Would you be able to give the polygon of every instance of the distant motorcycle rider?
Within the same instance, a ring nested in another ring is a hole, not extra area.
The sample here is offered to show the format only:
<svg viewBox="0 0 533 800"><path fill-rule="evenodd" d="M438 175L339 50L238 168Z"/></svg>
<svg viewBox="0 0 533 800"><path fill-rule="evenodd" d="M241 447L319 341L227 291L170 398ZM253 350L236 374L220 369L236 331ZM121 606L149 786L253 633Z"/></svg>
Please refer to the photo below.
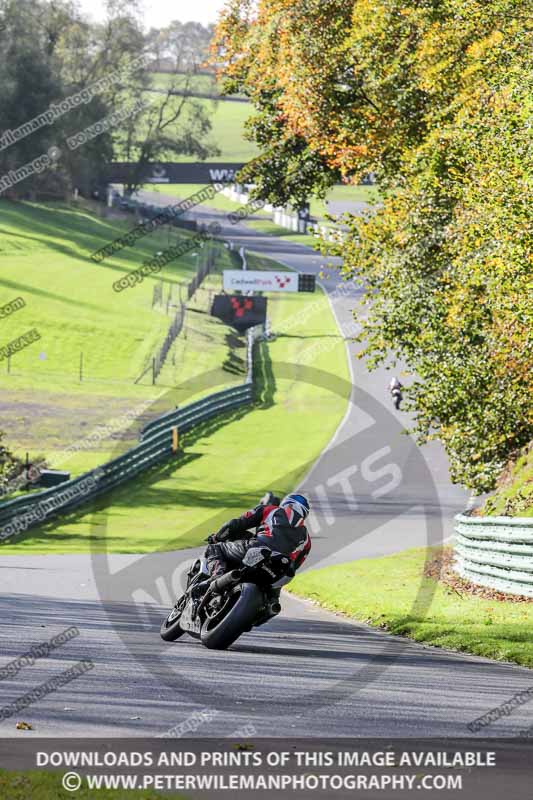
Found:
<svg viewBox="0 0 533 800"><path fill-rule="evenodd" d="M307 498L299 494L289 494L280 501L268 492L263 501L253 509L228 522L215 534L209 537L209 545L206 551L206 556L211 577L217 577L232 568L239 567L247 551L254 547L265 547L285 555L290 558L295 571L303 564L311 548L311 540L305 525L310 509Z"/></svg>
<svg viewBox="0 0 533 800"><path fill-rule="evenodd" d="M393 398L394 405L397 410L400 410L400 407L403 400L403 391L402 393L403 386L397 377L393 377L390 382L389 386L389 390Z"/></svg>

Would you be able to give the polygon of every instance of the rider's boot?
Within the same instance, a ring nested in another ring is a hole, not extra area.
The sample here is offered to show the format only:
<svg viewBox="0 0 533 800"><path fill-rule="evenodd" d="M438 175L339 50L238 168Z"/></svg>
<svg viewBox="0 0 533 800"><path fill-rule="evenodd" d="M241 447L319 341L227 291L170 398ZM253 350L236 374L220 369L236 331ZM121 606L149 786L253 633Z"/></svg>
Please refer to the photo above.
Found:
<svg viewBox="0 0 533 800"><path fill-rule="evenodd" d="M213 556L215 557L208 558L207 564L210 575L210 580L213 580L224 575L227 571L227 563L217 556Z"/></svg>
<svg viewBox="0 0 533 800"><path fill-rule="evenodd" d="M225 574L226 570L226 565L217 557L208 559L208 566L210 577L199 582L191 588L191 595L193 599L198 600L204 596L209 586L213 580Z"/></svg>

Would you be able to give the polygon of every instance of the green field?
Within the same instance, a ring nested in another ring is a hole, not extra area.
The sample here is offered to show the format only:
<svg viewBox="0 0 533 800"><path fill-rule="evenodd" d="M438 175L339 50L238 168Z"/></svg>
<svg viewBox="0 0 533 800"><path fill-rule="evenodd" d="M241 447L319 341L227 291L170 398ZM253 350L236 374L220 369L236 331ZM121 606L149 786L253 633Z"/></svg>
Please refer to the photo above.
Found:
<svg viewBox="0 0 533 800"><path fill-rule="evenodd" d="M90 548L115 552L147 552L188 547L199 544L212 529L228 518L255 504L269 486L282 493L291 490L303 476L331 438L345 411L350 389L344 343L338 332L325 294L314 296L312 313L298 318L311 297L303 295L276 295L269 298L269 316L274 330L289 329L271 344L261 346L258 356L258 404L251 410L247 409L186 435L181 457L135 481L135 491L126 485L98 504L71 515L67 520L37 528L17 538L17 542L0 546L2 553L41 552L87 552ZM316 374L305 375L304 365L324 370L325 385L316 385ZM338 376L345 379L340 396L326 387ZM331 346L318 355L312 348L323 341L325 337L331 337ZM315 425L318 415L323 420L320 426Z"/></svg>
<svg viewBox="0 0 533 800"><path fill-rule="evenodd" d="M43 339L12 357L11 374L5 374L1 406L7 444L19 454L45 455L55 468L66 467L75 475L118 454L137 442L139 425L62 461L64 448L145 401L153 401L152 417L188 399L182 385L196 377L192 397L242 382L245 372L243 339L208 315L212 295L221 287L220 273L209 277L189 307L185 332L171 350L157 386L132 382L146 363L147 353L164 338L170 320L163 307L152 309L153 289L158 277L118 294L112 291L112 282L164 244L164 234L144 239L139 252L131 248L98 265L88 255L133 223L102 220L85 211L59 206L2 203L0 233L0 302L6 303L22 295L27 306L0 323L1 346L35 326ZM328 442L345 411L350 385L338 396L301 372L305 364L323 369L328 376L348 378L345 350L325 294L315 295L274 295L269 298L269 318L273 328L283 332L272 344L259 347L258 405L187 435L182 457L135 482L135 493L128 485L100 504L94 521L87 511L26 534L2 546L2 552L86 552L93 545L107 547L90 526L103 532L108 522L109 549L119 552L140 552L193 545L206 535L195 528L208 524L215 509L224 518L255 502L274 481L279 492L291 489ZM193 255L163 270L164 294L192 275L197 260ZM331 347L318 355L311 349L326 337L331 337ZM276 266L274 262L251 255L254 266L265 269ZM84 380L79 382L79 352L84 351ZM224 248L220 265L230 262ZM328 422L316 427L318 414ZM310 304L312 313L300 317Z"/></svg>
<svg viewBox="0 0 533 800"><path fill-rule="evenodd" d="M416 549L380 558L368 559L309 572L297 577L291 584L291 592L319 603L326 608L346 614L357 620L428 645L462 651L503 661L510 661L533 668L533 603L520 603L483 599L460 593L423 576L425 562L428 555L426 549Z"/></svg>
<svg viewBox="0 0 533 800"><path fill-rule="evenodd" d="M203 98L195 98L197 102L205 108L211 118L212 128L208 140L220 150L220 155L211 157L207 160L215 162L226 162L243 164L257 156L258 152L256 145L244 139L244 125L246 121L253 113L253 106L249 103L228 101L223 99L212 100ZM199 75L193 77L193 88L201 94L209 94L214 91L215 85L210 77ZM161 74L154 76L154 88L167 88L171 76ZM198 157L182 155L173 160L184 162L196 162ZM177 90L183 88L183 76L177 76L176 83ZM147 93L148 100L154 102L158 96L153 93ZM181 99L176 98L176 103Z"/></svg>
<svg viewBox="0 0 533 800"><path fill-rule="evenodd" d="M85 211L60 205L10 203L0 199L0 306L22 296L26 306L0 322L0 347L5 345L35 327L42 339L12 357L9 375L7 360L0 362L2 424L11 446L21 455L44 455L59 468L66 466L75 474L97 465L108 458L115 442L109 441L105 447L79 452L64 465L60 456L65 446L74 443L97 427L148 400L155 401L152 416L183 400L178 389L171 395L177 381L167 385L163 374L158 386L152 387L149 373L137 386L133 383L150 363L151 356L164 339L172 317L165 310L170 289L173 303L179 301L181 283L188 282L197 268L198 248L141 284L120 293L113 292L112 283L168 244L168 232L158 231L98 265L91 260L89 254L136 224L133 215L122 221L100 219ZM192 333L187 340L189 359L177 351L181 381L220 366L227 354L226 328L211 318L204 327L210 348L195 337L196 314L189 314L186 322ZM152 308L153 289L163 279L165 302ZM221 247L219 269L230 265L226 250ZM219 377L229 385L237 379L227 371ZM171 231L172 242L188 233ZM83 353L83 374L80 382L80 360ZM157 404L157 397L168 395Z"/></svg>
<svg viewBox="0 0 533 800"><path fill-rule="evenodd" d="M334 202L351 203L366 203L371 204L379 202L380 198L379 192L375 186L363 185L339 185L333 187L328 193L325 200L312 199L310 205L311 216L320 220L326 220L327 215L332 213L332 209L327 205Z"/></svg>
<svg viewBox="0 0 533 800"><path fill-rule="evenodd" d="M151 73L151 87L165 90L169 88L184 90L188 85L189 91L205 94L211 94L225 100L226 96L220 94L221 87L215 74L209 74L205 72L188 76L183 74L161 73ZM245 96L237 94L230 97L246 98Z"/></svg>
<svg viewBox="0 0 533 800"><path fill-rule="evenodd" d="M318 241L317 237L311 234L303 234L294 232L280 226L269 220L252 218L247 222L248 226L259 233L274 236L294 244L298 244L313 248Z"/></svg>
<svg viewBox="0 0 533 800"><path fill-rule="evenodd" d="M213 111L212 128L209 139L220 149L220 155L212 157L209 161L244 164L256 157L258 153L256 145L244 139L244 124L251 115L252 109L249 104L220 101L199 100L202 104L206 105L208 109ZM183 157L183 161L196 161L197 157Z"/></svg>
<svg viewBox="0 0 533 800"><path fill-rule="evenodd" d="M182 74L160 73L150 73L152 87L163 90L170 88L181 90L188 86L190 90L205 94L218 94L217 81L215 75L203 74L195 74L188 76Z"/></svg>

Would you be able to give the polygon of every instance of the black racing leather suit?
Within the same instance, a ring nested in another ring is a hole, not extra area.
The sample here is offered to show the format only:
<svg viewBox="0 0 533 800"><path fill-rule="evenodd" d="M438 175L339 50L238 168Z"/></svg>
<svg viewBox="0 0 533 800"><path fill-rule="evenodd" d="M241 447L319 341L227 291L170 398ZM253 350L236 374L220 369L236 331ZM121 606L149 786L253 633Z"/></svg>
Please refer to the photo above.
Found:
<svg viewBox="0 0 533 800"><path fill-rule="evenodd" d="M215 542L207 548L206 555L211 575L216 576L240 565L248 549L252 547L266 547L290 557L295 571L303 564L311 548L311 539L304 524L294 528L290 525L285 510L277 505L264 505L260 504L240 517L229 521L214 535Z"/></svg>

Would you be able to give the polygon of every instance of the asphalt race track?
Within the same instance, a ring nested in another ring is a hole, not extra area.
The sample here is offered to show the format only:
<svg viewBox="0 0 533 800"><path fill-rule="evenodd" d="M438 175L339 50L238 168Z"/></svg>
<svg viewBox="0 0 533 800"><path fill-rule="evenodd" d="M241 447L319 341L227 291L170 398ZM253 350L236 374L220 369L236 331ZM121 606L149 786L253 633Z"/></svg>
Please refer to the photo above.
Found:
<svg viewBox="0 0 533 800"><path fill-rule="evenodd" d="M86 658L95 662L92 670L13 717L0 722L0 736L160 736L203 709L212 716L196 733L200 736L273 736L454 737L469 736L468 723L532 685L530 670L426 647L345 620L286 595L282 615L267 626L242 637L228 652L212 652L187 636L170 645L159 640L159 622L184 569L194 551L140 556L5 556L0 559L0 636L2 643L2 665L75 624L80 635L1 683L3 706ZM409 547L442 541L451 535L453 515L466 507L468 496L449 482L445 457L436 444L421 451L401 432L406 421L404 413L393 410L386 388L391 376L384 370L368 374L360 362L354 366L352 398L346 416L332 444L306 476L301 488L310 493L315 505L313 566L402 551ZM226 223L226 237L304 272L318 272L324 260L315 252ZM532 724L527 704L485 729L483 736L512 736ZM346 334L352 321L349 309L358 302L354 294L331 300L342 332ZM131 592L139 575L146 576L146 600L142 604ZM338 281L335 274L323 283L333 299ZM14 726L20 718L32 723L34 731L19 732ZM395 469L376 478L380 458ZM223 215L201 213L207 220L224 221ZM162 203L176 201L157 194ZM322 380L321 376L310 374L308 380Z"/></svg>

